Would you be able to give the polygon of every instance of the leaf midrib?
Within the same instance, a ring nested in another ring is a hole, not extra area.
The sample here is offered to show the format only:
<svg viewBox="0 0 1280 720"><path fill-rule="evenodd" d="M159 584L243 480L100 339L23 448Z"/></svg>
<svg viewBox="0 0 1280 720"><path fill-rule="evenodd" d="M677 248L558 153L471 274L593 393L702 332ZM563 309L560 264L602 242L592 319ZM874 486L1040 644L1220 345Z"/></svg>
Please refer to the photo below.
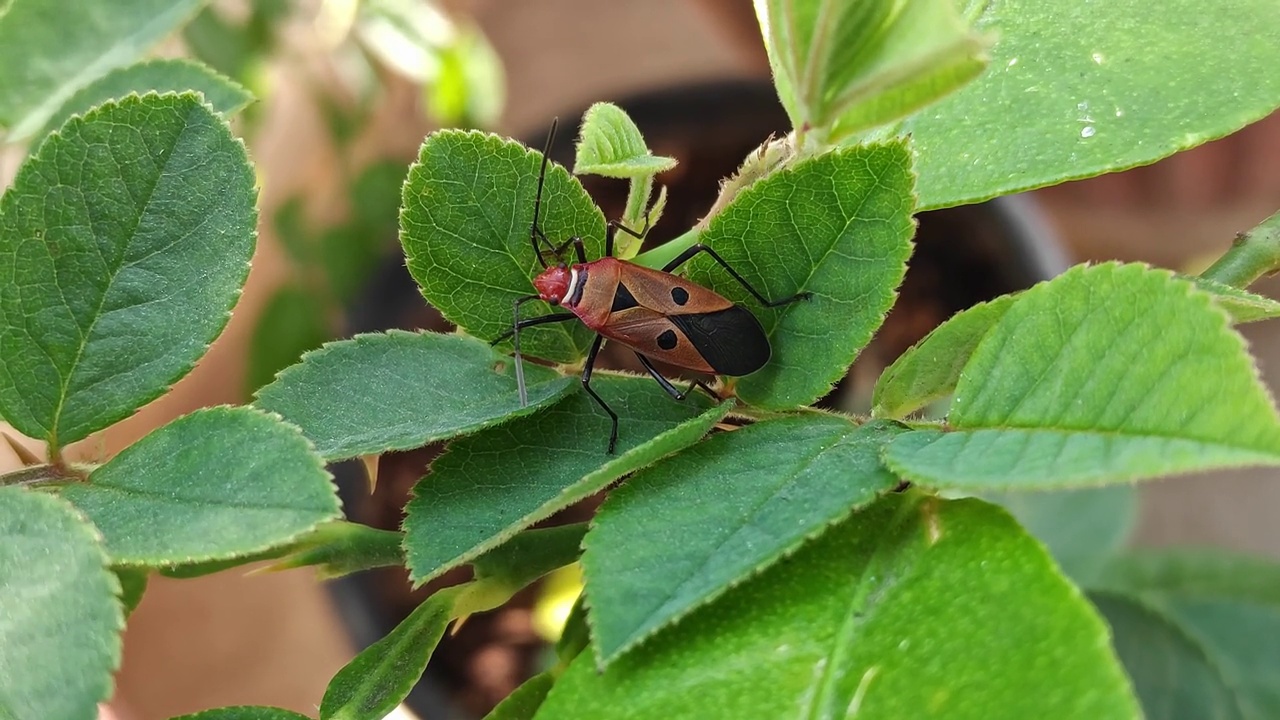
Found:
<svg viewBox="0 0 1280 720"><path fill-rule="evenodd" d="M889 520L861 570L853 579L851 596L847 606L847 610L835 634L831 651L823 658L827 660L816 683L811 702L804 714L810 720L829 720L831 707L837 690L837 682L847 669L841 661L846 660L853 637L866 620L858 613L858 608L864 608L872 586L866 581L873 568L879 566L879 558L889 550L891 543L894 550L901 550L900 532L904 521L919 511L921 502L918 498L915 502L904 502ZM901 582L912 572L912 566L906 565L894 584Z"/></svg>
<svg viewBox="0 0 1280 720"><path fill-rule="evenodd" d="M116 281L125 269L153 256L161 250L151 253L144 257L126 261L128 247L138 234L138 229L154 203L157 189L168 175L168 171L174 159L174 149L185 142L192 127L191 118L193 110L188 110L183 119L183 127L166 150L166 154L153 178L153 182L146 192L146 199L141 204L126 237L120 263L111 271L92 319L82 334L73 360L66 375L62 377L59 398L46 439L51 447L58 447L58 434L61 418L69 396L69 387L76 370L80 365L94 330L104 314L104 309ZM64 304L70 316L74 317L74 313L64 299ZM168 246L181 241L181 237Z"/></svg>
<svg viewBox="0 0 1280 720"><path fill-rule="evenodd" d="M838 436L838 440L830 445L813 438L816 447L810 452L795 456L788 472L778 474L787 480L775 486L775 490L753 505L748 512L747 521L719 540L704 556L698 567L685 575L677 585L668 585L671 589L663 594L657 607L648 613L644 622L631 632L611 655L610 659L617 657L663 628L674 624L697 608L704 606L754 576L762 572L803 544L804 538L794 539L735 580L723 585L676 612L666 616L659 625L654 626L651 619L669 610L674 601L683 594L690 585L704 576L713 558L717 557L726 545L742 534L760 514L760 509L775 500L784 489L791 486L799 475L825 453L833 451L859 429L851 424L848 428L834 428L822 439L827 441ZM847 512L851 514L855 508L849 507Z"/></svg>

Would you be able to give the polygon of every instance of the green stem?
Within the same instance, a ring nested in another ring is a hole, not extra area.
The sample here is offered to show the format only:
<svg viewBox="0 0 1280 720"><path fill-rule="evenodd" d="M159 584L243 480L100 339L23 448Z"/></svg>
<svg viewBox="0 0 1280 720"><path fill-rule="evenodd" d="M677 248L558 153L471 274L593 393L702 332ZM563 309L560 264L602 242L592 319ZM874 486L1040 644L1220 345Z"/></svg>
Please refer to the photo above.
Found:
<svg viewBox="0 0 1280 720"><path fill-rule="evenodd" d="M622 224L637 231L644 227L653 185L653 175L646 175L632 178L629 182L629 192L622 218ZM614 234L614 256L623 259L633 258L640 248L642 241L627 233L619 232Z"/></svg>
<svg viewBox="0 0 1280 720"><path fill-rule="evenodd" d="M628 197L624 213L624 217L629 226L638 230L643 224L653 186L653 176L647 174L642 176L631 178Z"/></svg>
<svg viewBox="0 0 1280 720"><path fill-rule="evenodd" d="M1238 235L1230 249L1210 267L1201 273L1200 277L1240 288L1245 288L1260 277L1280 270L1280 212L1277 212L1250 231Z"/></svg>
<svg viewBox="0 0 1280 720"><path fill-rule="evenodd" d="M649 268L660 269L687 249L698 242L702 230L696 227L662 245L652 249L632 258L632 262Z"/></svg>

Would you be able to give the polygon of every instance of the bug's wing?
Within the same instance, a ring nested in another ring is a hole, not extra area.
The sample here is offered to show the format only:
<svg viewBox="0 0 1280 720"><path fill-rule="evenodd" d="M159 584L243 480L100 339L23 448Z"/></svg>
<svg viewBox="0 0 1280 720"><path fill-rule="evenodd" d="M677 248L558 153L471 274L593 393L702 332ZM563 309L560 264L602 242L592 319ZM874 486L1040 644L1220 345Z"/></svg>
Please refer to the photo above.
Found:
<svg viewBox="0 0 1280 720"><path fill-rule="evenodd" d="M603 336L628 347L647 357L680 367L699 372L713 373L717 371L703 356L691 339L666 315L648 308L638 306L610 314L608 323L598 330Z"/></svg>
<svg viewBox="0 0 1280 720"><path fill-rule="evenodd" d="M669 316L671 323L676 326L697 350L699 354L714 370L717 375L740 376L755 372L767 363L771 355L771 349L766 335L757 318L743 306L733 305L728 308L714 312L674 315Z"/></svg>
<svg viewBox="0 0 1280 720"><path fill-rule="evenodd" d="M636 307L612 314L606 327L600 329L601 334L633 349L650 358L694 371L734 376L749 374L759 369L768 361L771 353L767 338L757 319L745 308L732 305L726 309L712 312L677 315L666 315L644 307Z"/></svg>

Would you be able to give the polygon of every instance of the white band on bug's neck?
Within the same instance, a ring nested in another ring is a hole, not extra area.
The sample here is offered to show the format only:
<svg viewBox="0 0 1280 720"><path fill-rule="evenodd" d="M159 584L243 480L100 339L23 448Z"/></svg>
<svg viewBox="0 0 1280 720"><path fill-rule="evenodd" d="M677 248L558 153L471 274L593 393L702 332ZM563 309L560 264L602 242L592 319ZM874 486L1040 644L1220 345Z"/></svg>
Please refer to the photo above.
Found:
<svg viewBox="0 0 1280 720"><path fill-rule="evenodd" d="M561 301L561 305L568 305L570 300L575 294L580 279L579 272L575 266L570 268L571 274L570 283Z"/></svg>

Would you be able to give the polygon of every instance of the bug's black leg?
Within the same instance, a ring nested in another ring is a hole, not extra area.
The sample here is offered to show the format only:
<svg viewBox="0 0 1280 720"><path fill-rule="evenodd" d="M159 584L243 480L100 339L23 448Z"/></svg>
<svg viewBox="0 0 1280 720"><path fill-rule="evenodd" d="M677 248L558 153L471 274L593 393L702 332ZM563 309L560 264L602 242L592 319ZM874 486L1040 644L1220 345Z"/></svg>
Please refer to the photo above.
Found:
<svg viewBox="0 0 1280 720"><path fill-rule="evenodd" d="M590 387L590 383L597 355L604 339L603 335L597 335L587 356L581 378L581 384L586 391L605 412L610 416L612 424L607 454L614 455L618 432L618 416L600 396Z"/></svg>
<svg viewBox="0 0 1280 720"><path fill-rule="evenodd" d="M636 356L642 365L655 381L673 398L678 401L682 401L696 388L700 388L718 402L723 399L711 388L701 380L693 380L686 390L682 392L658 372L649 359L637 352Z"/></svg>
<svg viewBox="0 0 1280 720"><path fill-rule="evenodd" d="M606 233L606 249L605 256L613 257L614 241L617 231L622 231L642 241L645 239L650 228L650 218L646 211L645 218L645 226L638 232L629 228L618 221L612 220L608 222L608 227L613 228L615 232L611 234Z"/></svg>
<svg viewBox="0 0 1280 720"><path fill-rule="evenodd" d="M553 251L558 258L568 246L572 244L575 248L576 255L580 263L585 264L587 261L583 242L580 238L575 236L570 238L563 243L553 248Z"/></svg>
<svg viewBox="0 0 1280 720"><path fill-rule="evenodd" d="M493 340L490 344L492 346L512 337L518 330L534 326L551 323L568 321L577 318L571 313L553 313L548 315L531 318L519 321L513 325L513 329L504 333Z"/></svg>
<svg viewBox="0 0 1280 720"><path fill-rule="evenodd" d="M546 269L547 265L544 255L548 253L555 254L557 250L555 245L553 245L540 228L533 226L531 237L535 252L541 265ZM546 249L539 248L538 241L539 239L546 245Z"/></svg>
<svg viewBox="0 0 1280 720"><path fill-rule="evenodd" d="M788 304L800 300L806 300L812 298L812 293L805 291L784 299L770 301L759 292L744 278L735 271L721 256L708 246L701 244L695 244L683 252L664 267L662 271L670 273L701 252L707 253L740 284L762 304L768 307L775 307Z"/></svg>

